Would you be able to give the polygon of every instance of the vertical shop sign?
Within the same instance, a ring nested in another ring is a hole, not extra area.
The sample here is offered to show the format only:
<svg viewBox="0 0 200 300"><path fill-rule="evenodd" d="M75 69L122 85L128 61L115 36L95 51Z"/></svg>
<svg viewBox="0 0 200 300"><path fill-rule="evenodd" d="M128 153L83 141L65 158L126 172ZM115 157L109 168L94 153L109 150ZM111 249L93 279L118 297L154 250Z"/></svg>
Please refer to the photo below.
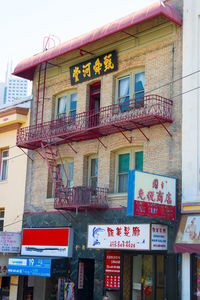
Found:
<svg viewBox="0 0 200 300"><path fill-rule="evenodd" d="M106 252L105 261L105 275L104 284L105 288L118 289L120 288L120 252Z"/></svg>
<svg viewBox="0 0 200 300"><path fill-rule="evenodd" d="M79 262L79 266L78 281L78 289L83 289L84 283L84 262Z"/></svg>
<svg viewBox="0 0 200 300"><path fill-rule="evenodd" d="M159 218L164 219L175 220L176 212L176 179L174 178L140 171L132 170L129 173L128 198L127 209L127 215L148 217Z"/></svg>

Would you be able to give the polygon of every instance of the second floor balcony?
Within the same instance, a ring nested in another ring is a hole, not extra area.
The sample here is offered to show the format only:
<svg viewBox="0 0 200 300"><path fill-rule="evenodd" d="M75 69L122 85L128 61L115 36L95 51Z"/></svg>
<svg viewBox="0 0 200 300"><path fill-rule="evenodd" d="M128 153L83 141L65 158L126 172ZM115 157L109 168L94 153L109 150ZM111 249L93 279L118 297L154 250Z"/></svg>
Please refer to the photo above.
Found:
<svg viewBox="0 0 200 300"><path fill-rule="evenodd" d="M57 209L72 210L70 211L77 210L98 209L104 209L108 208L108 204L107 199L108 189L106 188L98 188L100 187L93 188L85 186L75 186L77 187L66 188L65 190L59 189L57 189L55 193L54 208Z"/></svg>
<svg viewBox="0 0 200 300"><path fill-rule="evenodd" d="M148 95L142 98L129 100L124 102L100 108L99 110L93 110L70 116L64 116L54 120L22 128L19 129L17 135L17 146L29 149L36 149L40 147L42 142L46 142L51 141L51 143L60 144L70 142L75 142L98 138L122 131L132 130L145 127L149 127L158 124L167 122L172 123L172 109L173 101L157 95Z"/></svg>

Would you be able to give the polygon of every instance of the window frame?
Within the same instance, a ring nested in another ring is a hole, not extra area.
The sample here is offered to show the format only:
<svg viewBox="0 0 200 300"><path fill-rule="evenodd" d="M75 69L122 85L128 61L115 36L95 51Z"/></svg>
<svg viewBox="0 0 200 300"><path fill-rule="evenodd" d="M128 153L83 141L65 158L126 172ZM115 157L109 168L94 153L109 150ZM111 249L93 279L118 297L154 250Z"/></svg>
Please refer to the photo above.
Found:
<svg viewBox="0 0 200 300"><path fill-rule="evenodd" d="M3 148L5 149L1 149L0 152L0 182L4 182L8 180L8 170L9 154L9 148ZM6 168L6 178L4 179L2 179L3 167L3 162L6 161L7 161ZM6 151L8 152L8 156L7 157L3 157L3 153Z"/></svg>
<svg viewBox="0 0 200 300"><path fill-rule="evenodd" d="M135 99L137 94L143 92L145 96L145 81L144 84L144 90L142 90L138 92L135 91L135 75L144 72L144 80L145 78L145 68L143 67L140 68L135 68L135 69L128 72L122 74L116 77L116 81L115 96L115 102L116 104L120 104L120 99L126 97L119 97L119 84L120 80L124 79L125 78L129 77L129 100L126 101L128 101L132 99ZM123 103L122 101L121 103Z"/></svg>
<svg viewBox="0 0 200 300"><path fill-rule="evenodd" d="M127 194L127 192L119 192L119 156L122 154L129 154L129 170L134 170L135 168L135 153L138 152L143 152L144 154L144 150L143 147L139 146L138 147L130 148L124 148L116 151L115 156L115 172L114 189L114 193L121 194Z"/></svg>
<svg viewBox="0 0 200 300"><path fill-rule="evenodd" d="M98 161L97 173L97 183L96 187L98 187L98 178L99 166L99 162L98 155L96 154L92 154L94 155L90 155L88 158L88 187L92 187L91 183L91 179L96 177L96 176L91 177L93 176L91 176L91 171L92 161L93 159L97 159Z"/></svg>
<svg viewBox="0 0 200 300"><path fill-rule="evenodd" d="M77 110L77 89L71 89L69 90L64 92L57 95L56 97L55 104L55 108L54 117L55 119L59 119L63 117L67 117L71 115L71 112L73 112ZM65 97L66 97L66 111L64 113L58 114L58 107L59 99ZM71 105L71 96L72 94L76 94L76 109L72 109L72 111L70 107ZM59 116L60 114L60 118Z"/></svg>
<svg viewBox="0 0 200 300"><path fill-rule="evenodd" d="M52 179L48 168L47 188L47 193L46 197L47 199L51 199L55 197L55 194L54 185L52 181ZM72 162L73 164L73 175L72 184L73 185L67 186L71 188L73 187L74 173L74 159L73 157L69 157L67 158L63 158L62 160L65 170L67 174L68 179L69 177L69 166ZM57 165L61 165L61 161L59 159L57 162ZM51 190L51 195L49 198L48 191ZM64 184L66 185L67 182L65 180ZM48 186L51 184L51 187Z"/></svg>

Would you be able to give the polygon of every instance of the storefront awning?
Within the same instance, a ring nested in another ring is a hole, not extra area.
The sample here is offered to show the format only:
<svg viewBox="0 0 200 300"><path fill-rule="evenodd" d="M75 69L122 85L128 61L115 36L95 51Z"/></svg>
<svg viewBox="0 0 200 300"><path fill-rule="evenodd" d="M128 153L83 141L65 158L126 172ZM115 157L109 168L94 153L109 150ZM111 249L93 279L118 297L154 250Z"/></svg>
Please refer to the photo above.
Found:
<svg viewBox="0 0 200 300"><path fill-rule="evenodd" d="M175 253L200 253L200 215L183 215L181 218L176 238L174 246L174 249Z"/></svg>
<svg viewBox="0 0 200 300"><path fill-rule="evenodd" d="M151 19L159 16L163 16L167 19L170 20L180 26L182 25L181 16L179 12L172 6L166 3L159 1L153 4L134 13L126 17L111 23L95 30L79 37L62 44L56 47L35 55L31 57L20 62L16 67L13 74L26 79L33 80L35 70L37 66L43 63L75 50L80 49L85 46L114 34Z"/></svg>

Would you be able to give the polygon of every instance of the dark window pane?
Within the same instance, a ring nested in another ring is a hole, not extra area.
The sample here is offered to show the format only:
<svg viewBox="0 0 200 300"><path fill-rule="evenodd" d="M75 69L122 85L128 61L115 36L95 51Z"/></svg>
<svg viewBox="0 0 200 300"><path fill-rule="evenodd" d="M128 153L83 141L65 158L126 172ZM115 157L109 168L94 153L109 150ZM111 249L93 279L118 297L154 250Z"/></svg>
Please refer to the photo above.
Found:
<svg viewBox="0 0 200 300"><path fill-rule="evenodd" d="M70 110L76 110L77 99L77 95L78 94L75 93L71 94L70 105Z"/></svg>
<svg viewBox="0 0 200 300"><path fill-rule="evenodd" d="M94 176L98 176L98 158L94 158L96 159L91 159L91 176L93 177Z"/></svg>
<svg viewBox="0 0 200 300"><path fill-rule="evenodd" d="M129 155L130 157L129 153L125 153L127 154L123 154L119 155L119 173L123 173L127 172L128 174L129 168Z"/></svg>
<svg viewBox="0 0 200 300"><path fill-rule="evenodd" d="M135 152L135 169L138 170L143 171L143 151L139 151L141 152Z"/></svg>
<svg viewBox="0 0 200 300"><path fill-rule="evenodd" d="M137 93L135 96L135 107L138 108L145 106L144 105L144 92L139 92L141 93Z"/></svg>

